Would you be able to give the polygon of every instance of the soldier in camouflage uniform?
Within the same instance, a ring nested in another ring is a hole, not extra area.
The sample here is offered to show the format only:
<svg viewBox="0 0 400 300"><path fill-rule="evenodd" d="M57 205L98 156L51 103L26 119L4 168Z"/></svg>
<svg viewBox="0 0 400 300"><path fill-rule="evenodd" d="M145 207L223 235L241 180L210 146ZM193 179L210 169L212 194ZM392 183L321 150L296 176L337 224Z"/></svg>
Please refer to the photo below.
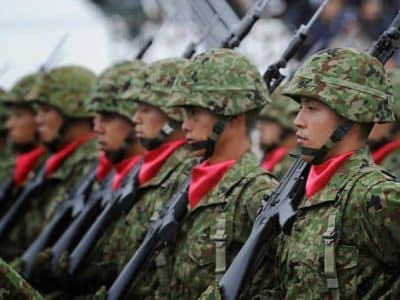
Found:
<svg viewBox="0 0 400 300"><path fill-rule="evenodd" d="M254 118L261 108L270 101L267 89L257 69L244 56L227 49L217 49L196 56L177 78L174 87L174 95L171 101L171 107L184 107L185 117L182 127L194 156L204 159L202 163L194 167L191 173L188 196L189 213L184 222L173 250L174 260L170 282L168 286L171 299L195 299L220 278L249 234L263 195L275 187L276 183L272 176L261 169L255 156L250 150L250 141L249 134L254 124Z"/></svg>
<svg viewBox="0 0 400 300"><path fill-rule="evenodd" d="M365 144L373 123L394 122L392 87L381 63L375 58L366 53L351 49L330 49L319 52L308 59L285 88L283 94L291 97L302 105L294 121L298 144L301 148L303 158L312 163L306 182L305 194L298 207L297 214L290 235L280 235L278 253L271 252L269 257L276 258L276 264L264 265L270 276L276 273L279 279L274 282L275 298L298 299L376 299L380 298L395 299L400 295L400 279L398 275L400 268L400 220L398 216L400 205L400 186L393 177L375 165Z"/></svg>
<svg viewBox="0 0 400 300"><path fill-rule="evenodd" d="M389 72L389 75L392 81L394 97L394 110L396 118L396 122L381 124L376 124L371 132L368 140L374 162L383 167L383 168L399 178L400 174L400 69L394 69Z"/></svg>
<svg viewBox="0 0 400 300"><path fill-rule="evenodd" d="M143 161L139 174L139 187L135 195L136 199L135 203L128 213L120 218L104 235L97 245L95 249L77 273L75 285L77 293L92 293L102 285L110 285L139 246L149 225L152 218L157 218L161 209L188 175L190 168L193 163L180 130L180 125L182 118L178 111L167 109L166 105L176 73L185 65L186 61L181 59L168 59L155 62L146 69L147 77L141 82L136 78L132 78L131 85L120 100L129 101L131 106L130 112L135 111L132 120L135 124L136 136L148 151L144 154ZM149 277L142 281L140 290L136 290L133 297L142 298L151 293L155 279Z"/></svg>
<svg viewBox="0 0 400 300"><path fill-rule="evenodd" d="M281 94L282 88L278 87L271 96L272 96L272 103L267 105L263 108L258 116L257 125L257 129L260 134L260 146L264 153L261 165L264 169L273 173L278 178L282 178L293 162L293 158L287 154L295 147L296 141L293 125L293 120L298 110L298 105Z"/></svg>
<svg viewBox="0 0 400 300"><path fill-rule="evenodd" d="M98 156L97 145L93 137L90 114L83 109L83 102L90 92L96 76L90 71L79 66L66 66L53 69L48 73L40 76L26 98L37 105L36 121L41 142L46 145L51 154L35 177L24 186L27 190L35 180L41 181L40 189L28 194L29 202L12 227L2 238L0 256L7 260L20 256L31 243L52 216L56 208L69 190L73 188L82 177L92 166Z"/></svg>
<svg viewBox="0 0 400 300"><path fill-rule="evenodd" d="M4 168L9 170L6 178L1 181L1 190L0 194L1 210L0 215L3 215L14 201L26 183L30 181L35 176L39 169L43 164L46 157L44 148L40 146L37 133L37 126L35 122L35 109L31 102L26 99L26 97L34 85L38 77L38 74L30 74L19 80L13 87L6 97L1 98L0 102L5 105L9 112L9 115L6 122L6 128L8 131L8 140L10 144L12 153L7 161L8 166Z"/></svg>
<svg viewBox="0 0 400 300"><path fill-rule="evenodd" d="M24 300L41 300L43 299L40 294L36 291L14 270L5 262L0 258L0 299Z"/></svg>

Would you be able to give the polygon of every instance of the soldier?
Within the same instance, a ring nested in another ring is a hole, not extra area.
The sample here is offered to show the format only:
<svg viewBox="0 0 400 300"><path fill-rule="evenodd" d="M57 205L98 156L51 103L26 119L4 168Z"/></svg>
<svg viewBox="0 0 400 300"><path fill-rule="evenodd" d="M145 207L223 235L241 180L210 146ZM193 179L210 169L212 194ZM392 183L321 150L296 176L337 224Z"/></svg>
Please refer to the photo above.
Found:
<svg viewBox="0 0 400 300"><path fill-rule="evenodd" d="M92 166L98 155L96 142L93 138L90 114L83 109L83 101L88 96L96 76L89 70L76 66L66 66L53 69L48 74L43 74L27 96L28 100L37 104L37 113L35 118L38 128L39 136L41 141L51 153L50 157L45 161L44 165L35 177L26 184L24 190L29 190L36 185L36 187L29 192L24 191L28 200L11 227L2 237L0 256L7 260L20 256L23 252L30 245L46 223L51 217L67 192L73 188L82 177Z"/></svg>
<svg viewBox="0 0 400 300"><path fill-rule="evenodd" d="M150 65L146 71L147 77L141 80L133 77L130 88L119 99L130 102L132 115L132 120L135 125L136 136L146 149L138 177L139 187L135 196L135 205L124 215L106 232L93 251L76 274L74 284L75 294L89 294L94 292L102 285L110 285L135 251L139 246L150 223L150 219L157 218L162 207L188 175L189 170L193 163L180 130L181 116L178 111L165 108L176 75L186 62L182 59L169 59L156 62ZM135 297L141 298L152 292L153 280L147 278L142 284L140 290L136 291Z"/></svg>
<svg viewBox="0 0 400 300"><path fill-rule="evenodd" d="M43 299L40 294L36 291L14 270L4 261L0 257L0 299L31 300L41 300Z"/></svg>
<svg viewBox="0 0 400 300"><path fill-rule="evenodd" d="M167 286L171 299L196 299L211 284L220 278L249 234L257 211L261 203L262 196L276 186L276 182L271 175L261 169L255 156L250 150L250 141L249 134L254 124L255 116L264 105L270 101L267 89L257 69L242 55L227 49L216 49L196 56L186 68L178 75L174 87L175 93L171 101L171 107L184 107L185 117L182 127L194 156L204 160L192 169L188 194L189 214L186 218L173 250L174 262L170 277L172 282Z"/></svg>
<svg viewBox="0 0 400 300"><path fill-rule="evenodd" d="M386 170L398 177L400 176L400 119L399 121L400 113L400 70L396 69L389 72L392 81L394 96L394 110L396 117L396 122L381 124L375 124L368 139L368 142L372 152L372 156L375 163L382 166Z"/></svg>
<svg viewBox="0 0 400 300"><path fill-rule="evenodd" d="M2 205L3 214L15 199L23 188L26 182L34 177L45 160L45 150L39 143L37 132L37 126L35 122L35 110L31 102L26 99L26 97L35 84L38 76L37 74L30 74L19 80L13 87L7 97L1 99L1 103L5 105L9 111L9 115L6 122L6 128L8 131L8 139L11 145L12 151L12 156L9 160L9 163L12 168L2 182L2 191L0 192Z"/></svg>
<svg viewBox="0 0 400 300"><path fill-rule="evenodd" d="M298 110L298 105L291 101L288 101L288 98L281 95L281 88L277 88L272 95L272 103L267 105L263 108L258 116L257 124L257 128L260 134L260 147L264 152L263 159L261 163L262 168L272 173L278 178L282 178L293 162L293 158L287 154L296 146L296 139L293 126L293 120Z"/></svg>
<svg viewBox="0 0 400 300"><path fill-rule="evenodd" d="M278 253L271 252L269 256L277 260L275 265L265 265L269 275L279 274L279 278L274 283L277 298L297 299L343 299L357 298L361 299L396 298L400 294L399 285L400 222L398 217L400 186L392 177L375 165L365 144L373 123L394 122L392 87L383 66L376 58L354 49L339 48L321 51L308 59L282 92L300 103L301 107L294 121L298 144L301 148L303 159L312 163L306 182L305 194L298 206L297 214L290 235L282 234L279 240Z"/></svg>

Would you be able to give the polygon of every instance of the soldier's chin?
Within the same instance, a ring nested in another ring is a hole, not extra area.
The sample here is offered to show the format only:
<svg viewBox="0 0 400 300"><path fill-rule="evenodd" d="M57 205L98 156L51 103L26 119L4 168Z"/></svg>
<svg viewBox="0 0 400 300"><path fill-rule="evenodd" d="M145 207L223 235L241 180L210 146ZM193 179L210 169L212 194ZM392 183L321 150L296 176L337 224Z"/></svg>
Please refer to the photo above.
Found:
<svg viewBox="0 0 400 300"><path fill-rule="evenodd" d="M205 149L198 149L196 150L192 149L191 151L191 155L198 158L202 158L205 157L206 151Z"/></svg>

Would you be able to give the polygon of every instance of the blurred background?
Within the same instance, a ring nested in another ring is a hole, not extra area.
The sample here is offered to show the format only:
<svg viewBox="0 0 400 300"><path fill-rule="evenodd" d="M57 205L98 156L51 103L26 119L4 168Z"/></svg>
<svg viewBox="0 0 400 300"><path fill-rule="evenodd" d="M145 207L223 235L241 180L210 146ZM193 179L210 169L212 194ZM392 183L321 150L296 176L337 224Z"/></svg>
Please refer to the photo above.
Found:
<svg viewBox="0 0 400 300"><path fill-rule="evenodd" d="M8 88L23 75L36 70L47 61L53 51L63 38L65 41L57 55L51 59L51 64L58 65L75 63L86 66L98 73L116 61L134 57L147 39L153 38L153 44L146 53L143 59L149 62L163 57L181 56L190 42L199 43L199 50L215 46L219 37L225 34L226 28L218 28L218 20L207 14L198 6L200 0L34 0L3 0L0 12L0 86ZM298 55L299 62L312 53L326 47L345 46L366 49L385 30L400 8L400 0L330 0L316 24L312 27L307 44ZM318 0L271 0L267 6L263 16L243 42L239 50L245 54L262 70L277 59L300 24L305 24L322 1ZM227 27L235 23L256 0L211 0L222 7ZM386 65L390 68L400 65L400 56L398 55Z"/></svg>

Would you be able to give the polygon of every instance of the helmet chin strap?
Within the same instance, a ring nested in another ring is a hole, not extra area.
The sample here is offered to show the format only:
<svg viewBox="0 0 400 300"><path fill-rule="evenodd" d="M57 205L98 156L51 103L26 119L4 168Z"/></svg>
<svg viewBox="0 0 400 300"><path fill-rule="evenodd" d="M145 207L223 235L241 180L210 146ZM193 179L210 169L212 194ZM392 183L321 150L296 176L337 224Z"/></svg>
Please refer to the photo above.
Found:
<svg viewBox="0 0 400 300"><path fill-rule="evenodd" d="M129 148L133 143L136 139L136 138L135 134L133 130L130 130L128 134L124 140L120 148L116 150L107 150L106 149L105 154L107 158L112 164L116 164L124 159Z"/></svg>
<svg viewBox="0 0 400 300"><path fill-rule="evenodd" d="M171 120L168 120L164 125L160 131L157 137L151 139L147 138L141 138L139 139L141 144L148 150L152 150L157 148L162 145L173 132L180 126L179 122Z"/></svg>
<svg viewBox="0 0 400 300"><path fill-rule="evenodd" d="M349 120L345 120L339 127L337 127L328 140L322 147L318 149L314 148L300 147L301 155L314 157L311 164L316 165L322 163L325 157L328 152L335 144L343 139L343 138L349 131L355 123Z"/></svg>
<svg viewBox="0 0 400 300"><path fill-rule="evenodd" d="M191 144L191 147L192 151L198 151L196 150L206 149L206 153L204 159L208 158L213 154L216 142L218 138L223 131L225 126L226 120L220 117L215 123L213 126L212 132L210 136L205 140L199 141Z"/></svg>

